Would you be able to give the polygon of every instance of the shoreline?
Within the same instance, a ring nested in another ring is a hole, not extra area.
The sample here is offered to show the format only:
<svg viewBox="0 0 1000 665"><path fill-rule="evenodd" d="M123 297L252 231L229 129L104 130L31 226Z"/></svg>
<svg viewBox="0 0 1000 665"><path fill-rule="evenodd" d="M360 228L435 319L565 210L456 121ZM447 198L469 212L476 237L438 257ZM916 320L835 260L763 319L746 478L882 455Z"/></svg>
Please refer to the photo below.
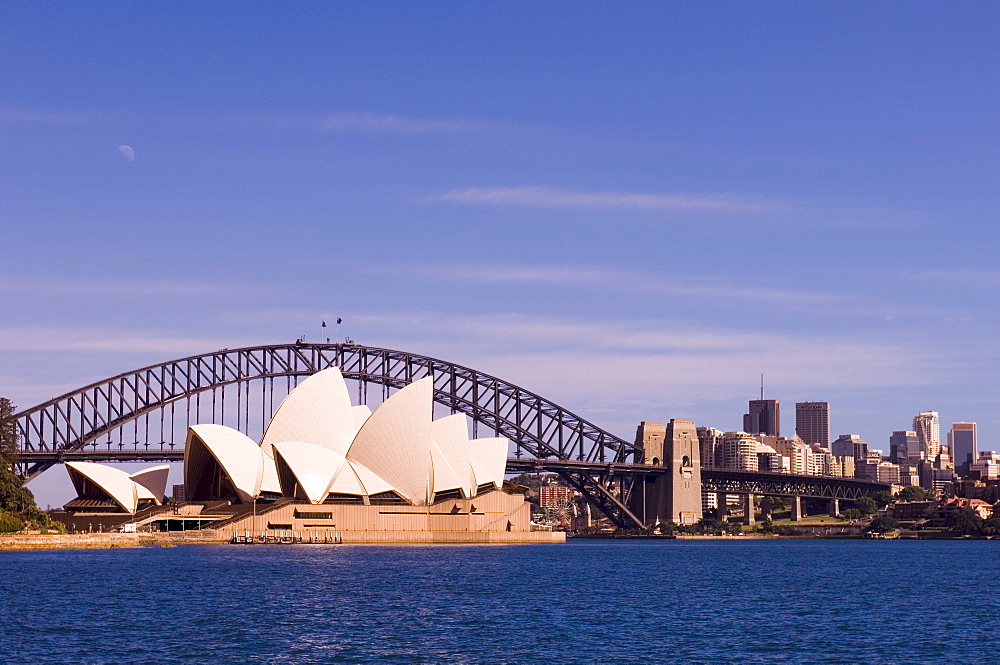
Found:
<svg viewBox="0 0 1000 665"><path fill-rule="evenodd" d="M94 549L124 549L148 547L170 547L183 544L223 544L229 542L229 537L205 531L201 532L184 532L144 533L95 533L73 534L20 534L0 535L0 552L15 551L40 551Z"/></svg>

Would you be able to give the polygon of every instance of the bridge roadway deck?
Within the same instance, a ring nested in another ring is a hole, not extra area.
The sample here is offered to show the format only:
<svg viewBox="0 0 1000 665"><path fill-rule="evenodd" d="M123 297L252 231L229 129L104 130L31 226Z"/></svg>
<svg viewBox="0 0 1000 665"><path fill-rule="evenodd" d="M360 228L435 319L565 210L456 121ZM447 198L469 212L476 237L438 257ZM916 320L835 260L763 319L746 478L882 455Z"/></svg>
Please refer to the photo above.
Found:
<svg viewBox="0 0 1000 665"><path fill-rule="evenodd" d="M728 494L752 494L776 496L807 496L829 498L855 499L891 489L888 484L850 478L702 468L702 490ZM178 462L183 460L184 449L119 449L98 448L90 450L58 451L26 451L21 454L25 461L62 463L70 461L137 462ZM508 473L545 471L554 472L579 472L611 476L639 474L654 476L666 474L670 469L661 465L592 462L568 460L525 458L511 458L506 461Z"/></svg>
<svg viewBox="0 0 1000 665"><path fill-rule="evenodd" d="M890 484L851 478L733 470L729 469L701 468L702 490L727 494L750 494L776 496L799 496L844 499L857 499L865 496L872 497L878 492L891 490ZM655 476L667 474L670 468L660 465L653 465L618 463L602 463L566 460L510 458L507 463L507 472L562 471L601 473L611 476L638 474Z"/></svg>

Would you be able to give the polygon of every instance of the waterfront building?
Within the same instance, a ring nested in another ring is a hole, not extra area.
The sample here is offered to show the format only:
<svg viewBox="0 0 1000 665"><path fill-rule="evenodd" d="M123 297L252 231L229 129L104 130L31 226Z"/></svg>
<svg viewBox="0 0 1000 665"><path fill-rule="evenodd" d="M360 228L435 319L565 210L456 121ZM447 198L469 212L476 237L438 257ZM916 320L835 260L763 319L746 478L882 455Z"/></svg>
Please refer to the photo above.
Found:
<svg viewBox="0 0 1000 665"><path fill-rule="evenodd" d="M763 434L771 436L780 436L780 407L779 400L750 400L748 412L743 418L743 431L752 434Z"/></svg>
<svg viewBox="0 0 1000 665"><path fill-rule="evenodd" d="M162 505L169 471L169 465L151 467L132 474L107 465L89 462L67 462L65 465L78 496L63 507L69 513L122 513L131 514L149 507Z"/></svg>
<svg viewBox="0 0 1000 665"><path fill-rule="evenodd" d="M795 434L807 444L816 444L826 447L830 442L830 411L828 402L796 402L796 421Z"/></svg>
<svg viewBox="0 0 1000 665"><path fill-rule="evenodd" d="M909 453L911 457L927 460L933 460L940 452L940 423L938 411L928 411L919 413L913 420L913 429L917 438L917 450Z"/></svg>
<svg viewBox="0 0 1000 665"><path fill-rule="evenodd" d="M890 445L890 461L897 463L905 463L910 457L911 451L915 453L919 448L916 432L912 431L894 431L889 439Z"/></svg>
<svg viewBox="0 0 1000 665"><path fill-rule="evenodd" d="M446 498L471 498L482 492L497 489L502 485L506 462L507 440L503 438L469 439L466 417L460 413L432 420L433 384L430 376L405 386L372 412L364 405L353 407L339 369L331 368L308 377L285 398L269 424L260 445L234 429L215 424L198 424L190 426L185 450L184 475L189 501L231 500L242 504L267 495L290 497L316 504L332 501L364 505L372 503L424 506Z"/></svg>
<svg viewBox="0 0 1000 665"><path fill-rule="evenodd" d="M206 522L240 533L258 533L262 530L320 534L329 539L336 529L338 542L521 542L562 540L562 534L530 532L530 506L516 489L504 489L508 440L501 437L470 439L467 418L462 414L433 418L434 377L421 378L393 393L373 412L366 405L353 406L341 371L334 366L309 376L290 392L275 412L259 445L241 432L223 425L202 423L189 426L184 453L184 492L190 509L203 508L196 529ZM131 479L135 497L141 500L155 468L122 479L103 472L100 483L117 501ZM96 474L78 464L70 472L94 480ZM148 499L154 503L162 496L167 477L164 470L161 487ZM142 508L140 501L122 506L130 513Z"/></svg>
<svg viewBox="0 0 1000 665"><path fill-rule="evenodd" d="M968 475L971 465L977 460L977 424L973 422L954 422L948 434L948 445L952 453L952 457L959 475L964 477Z"/></svg>
<svg viewBox="0 0 1000 665"><path fill-rule="evenodd" d="M971 509L977 513L977 515L983 519L988 519L993 514L993 505L980 499L957 497L950 497L942 503L942 508L946 510L951 509Z"/></svg>

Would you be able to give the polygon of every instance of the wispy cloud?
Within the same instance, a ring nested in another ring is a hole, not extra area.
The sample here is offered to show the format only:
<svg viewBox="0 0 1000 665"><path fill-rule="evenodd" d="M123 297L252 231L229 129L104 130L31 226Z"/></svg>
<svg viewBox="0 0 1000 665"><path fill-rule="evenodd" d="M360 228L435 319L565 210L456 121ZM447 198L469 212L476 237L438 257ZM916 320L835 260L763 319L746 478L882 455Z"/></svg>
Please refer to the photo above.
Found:
<svg viewBox="0 0 1000 665"><path fill-rule="evenodd" d="M666 211L757 212L789 208L784 203L770 201L754 201L731 195L655 194L606 191L588 192L541 186L521 186L517 187L477 188L452 190L439 195L426 197L425 201L519 207L548 208L607 209L647 211Z"/></svg>
<svg viewBox="0 0 1000 665"><path fill-rule="evenodd" d="M693 301L717 301L733 303L754 303L783 304L805 310L835 314L858 314L902 316L913 312L895 307L865 302L860 297L828 292L773 288L748 285L714 277L700 276L674 278L649 273L556 266L534 266L491 264L434 264L399 268L404 271L430 280L459 283L530 285L540 286L547 285L578 289L583 288L622 293L679 297L689 298ZM918 312L927 316L927 308Z"/></svg>
<svg viewBox="0 0 1000 665"><path fill-rule="evenodd" d="M989 290L1000 289L1000 271L990 270L958 269L952 270L905 271L898 273L901 278L914 281L946 284L950 286L959 286L972 289L985 289Z"/></svg>
<svg viewBox="0 0 1000 665"><path fill-rule="evenodd" d="M109 295L135 297L139 298L155 296L177 297L234 295L266 291L267 287L252 287L248 285L186 281L182 280L126 280L74 279L39 277L6 277L0 280L0 293L19 294L42 296L88 296Z"/></svg>
<svg viewBox="0 0 1000 665"><path fill-rule="evenodd" d="M322 131L357 131L411 133L450 133L466 131L482 127L484 123L466 119L452 118L428 118L410 117L391 114L366 112L365 113L337 112L337 113L297 116L282 115L277 118L277 125L282 126L304 128Z"/></svg>
<svg viewBox="0 0 1000 665"><path fill-rule="evenodd" d="M473 264L428 264L396 267L392 269L432 281L462 284L547 286L625 294L683 298L695 306L711 303L722 303L741 306L755 304L782 306L783 311L855 318L875 318L889 321L899 318L950 320L968 320L969 311L923 305L917 306L887 302L876 297L819 290L788 289L754 285L746 281L738 281L710 275L688 275L680 277L651 273L551 265Z"/></svg>
<svg viewBox="0 0 1000 665"><path fill-rule="evenodd" d="M31 125L68 126L82 124L92 119L94 114L87 113L33 109L11 108L0 108L0 126L20 126Z"/></svg>
<svg viewBox="0 0 1000 665"><path fill-rule="evenodd" d="M139 114L114 110L95 112L0 107L0 126L26 126L30 125L69 126L84 124L100 117L105 119L128 118L133 121L147 121L152 123L202 127L220 124L229 128L240 127L247 129L294 129L321 132L353 131L421 134L426 133L457 133L487 128L496 129L499 125L469 118L439 118L417 117L389 113L340 111L314 114L264 113L227 113L219 114L192 112Z"/></svg>
<svg viewBox="0 0 1000 665"><path fill-rule="evenodd" d="M163 361L172 355L190 355L212 351L219 348L240 346L243 342L233 339L186 336L164 336L161 331L135 330L115 328L49 327L10 327L0 329L0 350L20 352L38 351L53 352L88 352L122 354L163 354Z"/></svg>

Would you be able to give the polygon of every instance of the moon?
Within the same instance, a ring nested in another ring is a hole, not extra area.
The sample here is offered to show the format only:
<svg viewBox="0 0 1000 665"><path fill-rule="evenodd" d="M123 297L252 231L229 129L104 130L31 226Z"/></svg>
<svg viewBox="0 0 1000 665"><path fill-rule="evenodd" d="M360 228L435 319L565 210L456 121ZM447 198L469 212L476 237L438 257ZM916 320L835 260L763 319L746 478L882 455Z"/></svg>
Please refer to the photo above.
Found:
<svg viewBox="0 0 1000 665"><path fill-rule="evenodd" d="M118 147L120 153L127 161L132 162L135 156L134 150L131 146L127 145L122 145Z"/></svg>

